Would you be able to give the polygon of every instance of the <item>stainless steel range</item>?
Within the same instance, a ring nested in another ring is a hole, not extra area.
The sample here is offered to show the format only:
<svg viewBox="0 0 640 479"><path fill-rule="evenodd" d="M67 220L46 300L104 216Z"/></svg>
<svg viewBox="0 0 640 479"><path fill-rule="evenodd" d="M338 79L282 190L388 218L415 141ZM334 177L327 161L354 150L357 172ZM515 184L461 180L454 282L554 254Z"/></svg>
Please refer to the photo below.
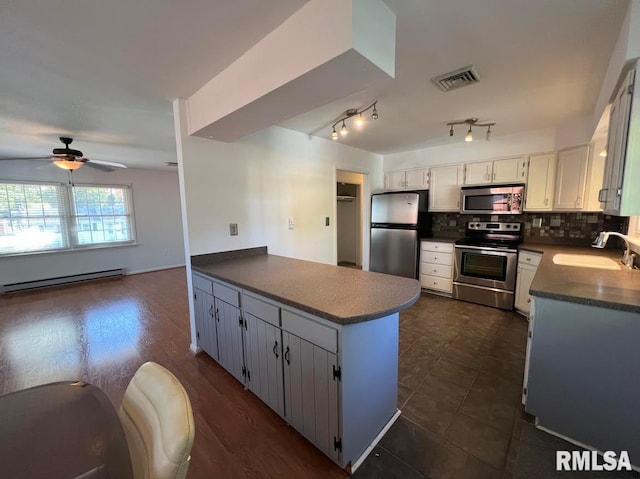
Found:
<svg viewBox="0 0 640 479"><path fill-rule="evenodd" d="M523 223L481 222L467 222L464 239L458 240L455 244L453 293L454 298L508 310L513 309L517 264L517 247L523 238Z"/></svg>

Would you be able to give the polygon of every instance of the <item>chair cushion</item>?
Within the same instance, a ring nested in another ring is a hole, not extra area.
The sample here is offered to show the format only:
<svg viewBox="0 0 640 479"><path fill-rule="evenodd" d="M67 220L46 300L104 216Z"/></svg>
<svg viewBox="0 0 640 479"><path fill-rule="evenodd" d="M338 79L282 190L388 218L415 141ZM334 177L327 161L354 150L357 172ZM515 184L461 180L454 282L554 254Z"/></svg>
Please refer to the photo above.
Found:
<svg viewBox="0 0 640 479"><path fill-rule="evenodd" d="M186 475L194 438L194 422L190 401L184 388L173 374L156 363L147 362L138 369L128 386L118 413L126 435L136 479L150 479L181 478Z"/></svg>

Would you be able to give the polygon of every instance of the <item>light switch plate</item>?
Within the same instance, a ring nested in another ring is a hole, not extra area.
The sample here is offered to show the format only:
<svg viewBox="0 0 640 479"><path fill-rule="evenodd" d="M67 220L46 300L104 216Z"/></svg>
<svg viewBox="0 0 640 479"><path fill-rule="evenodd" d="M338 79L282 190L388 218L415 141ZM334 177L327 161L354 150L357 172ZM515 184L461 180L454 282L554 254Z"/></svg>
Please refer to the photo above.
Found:
<svg viewBox="0 0 640 479"><path fill-rule="evenodd" d="M295 227L295 222L294 218L289 218L288 221L288 228L289 230L293 230Z"/></svg>
<svg viewBox="0 0 640 479"><path fill-rule="evenodd" d="M238 224L236 223L230 223L229 225L230 235L233 236L237 236L238 234Z"/></svg>

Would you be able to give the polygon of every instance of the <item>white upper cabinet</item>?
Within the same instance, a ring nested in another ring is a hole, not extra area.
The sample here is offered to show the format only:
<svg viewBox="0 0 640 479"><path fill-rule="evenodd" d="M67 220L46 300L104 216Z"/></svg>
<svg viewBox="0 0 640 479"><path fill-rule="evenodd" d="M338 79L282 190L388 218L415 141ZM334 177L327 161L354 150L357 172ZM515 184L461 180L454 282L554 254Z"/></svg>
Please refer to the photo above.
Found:
<svg viewBox="0 0 640 479"><path fill-rule="evenodd" d="M524 183L526 179L526 159L523 157L515 157L490 161L469 163L465 164L464 186L509 183Z"/></svg>
<svg viewBox="0 0 640 479"><path fill-rule="evenodd" d="M530 155L528 163L528 171L526 185L525 211L551 211L553 206L554 190L556 167L556 153L549 153L543 154Z"/></svg>
<svg viewBox="0 0 640 479"><path fill-rule="evenodd" d="M462 176L462 165L450 165L452 166L433 167L430 171L429 211L460 211L460 191Z"/></svg>
<svg viewBox="0 0 640 479"><path fill-rule="evenodd" d="M606 162L603 183L599 198L605 213L622 216L640 215L640 189L638 185L640 181L640 102L634 96L634 90L640 89L638 77L637 63L631 69L625 72L619 87L612 99L609 125Z"/></svg>
<svg viewBox="0 0 640 479"><path fill-rule="evenodd" d="M424 168L422 169L390 171L385 172L385 189L390 190L404 190L408 189L415 190L429 189L429 168Z"/></svg>
<svg viewBox="0 0 640 479"><path fill-rule="evenodd" d="M405 180L405 171L390 171L385 173L385 189L390 190L403 189Z"/></svg>
<svg viewBox="0 0 640 479"><path fill-rule="evenodd" d="M464 185L482 185L491 183L492 171L492 160L487 162L478 162L465 164Z"/></svg>
<svg viewBox="0 0 640 479"><path fill-rule="evenodd" d="M583 209L587 175L587 171L589 156L589 145L580 146L563 150L558 153L558 157L554 206L554 210L581 210Z"/></svg>
<svg viewBox="0 0 640 479"><path fill-rule="evenodd" d="M518 157L512 158L498 160L493 161L493 166L492 183L510 183L515 182L524 183L526 179L526 159L523 157Z"/></svg>

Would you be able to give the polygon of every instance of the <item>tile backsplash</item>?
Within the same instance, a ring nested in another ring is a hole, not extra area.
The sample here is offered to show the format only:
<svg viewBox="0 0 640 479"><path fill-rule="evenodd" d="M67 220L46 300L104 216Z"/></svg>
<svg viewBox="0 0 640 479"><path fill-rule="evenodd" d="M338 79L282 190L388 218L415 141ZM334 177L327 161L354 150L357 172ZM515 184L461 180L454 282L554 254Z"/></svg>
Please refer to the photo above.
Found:
<svg viewBox="0 0 640 479"><path fill-rule="evenodd" d="M521 215L500 215L499 222L524 222L525 241L551 243L573 244L580 245L590 244L601 231L627 232L628 218L605 215L601 213L578 213L525 213ZM463 215L455 213L433 213L433 230L434 236L463 237L465 228L467 222L479 219L479 221L491 221L491 217L487 215ZM534 227L534 219L542 219L541 227ZM616 243L612 242L614 247L620 247Z"/></svg>

